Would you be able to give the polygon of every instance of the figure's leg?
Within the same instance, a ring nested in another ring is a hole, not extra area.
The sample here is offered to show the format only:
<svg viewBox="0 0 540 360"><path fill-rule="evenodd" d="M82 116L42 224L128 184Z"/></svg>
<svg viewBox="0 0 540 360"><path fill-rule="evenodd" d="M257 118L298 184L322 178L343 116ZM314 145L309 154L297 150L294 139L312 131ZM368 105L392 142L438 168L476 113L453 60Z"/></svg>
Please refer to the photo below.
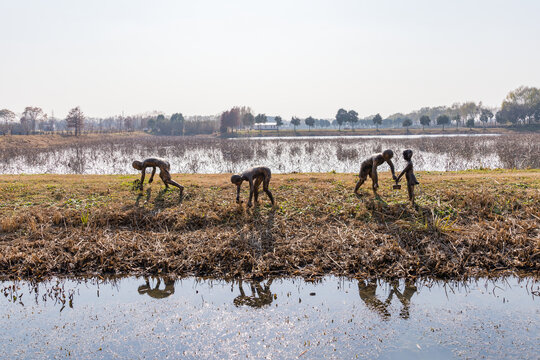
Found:
<svg viewBox="0 0 540 360"><path fill-rule="evenodd" d="M262 181L262 179L261 178L257 178L254 184L254 200L256 204L258 201L258 199L259 187Z"/></svg>
<svg viewBox="0 0 540 360"><path fill-rule="evenodd" d="M170 174L165 169L161 169L160 173L160 177L165 185L166 189L170 188L169 187L169 184L168 184L171 179Z"/></svg>
<svg viewBox="0 0 540 360"><path fill-rule="evenodd" d="M265 180L263 183L263 189L264 191L268 196L273 206L274 204L275 206L275 202L272 194L269 189L269 183L270 179L265 179Z"/></svg>
<svg viewBox="0 0 540 360"><path fill-rule="evenodd" d="M361 168L360 172L359 173L359 179L357 183L355 188L354 193L357 194L359 189L366 180L368 175L371 171L371 168Z"/></svg>
<svg viewBox="0 0 540 360"><path fill-rule="evenodd" d="M180 194L183 194L184 188L184 187L173 180L172 179L168 179L170 180L167 180L167 183L178 188L179 188L180 192Z"/></svg>
<svg viewBox="0 0 540 360"><path fill-rule="evenodd" d="M142 171L140 182L140 188L141 192L143 190L143 186L145 177L145 168L143 168Z"/></svg>
<svg viewBox="0 0 540 360"><path fill-rule="evenodd" d="M410 202L414 205L414 185L411 184L407 186L409 198Z"/></svg>
<svg viewBox="0 0 540 360"><path fill-rule="evenodd" d="M165 185L168 190L169 186L169 184L178 188L179 188L181 196L183 193L184 187L173 180L171 178L169 173L167 172L160 172L160 176Z"/></svg>
<svg viewBox="0 0 540 360"><path fill-rule="evenodd" d="M362 184L364 183L366 179L361 177L360 178L357 183L355 187L354 192L356 194L358 194L358 191Z"/></svg>

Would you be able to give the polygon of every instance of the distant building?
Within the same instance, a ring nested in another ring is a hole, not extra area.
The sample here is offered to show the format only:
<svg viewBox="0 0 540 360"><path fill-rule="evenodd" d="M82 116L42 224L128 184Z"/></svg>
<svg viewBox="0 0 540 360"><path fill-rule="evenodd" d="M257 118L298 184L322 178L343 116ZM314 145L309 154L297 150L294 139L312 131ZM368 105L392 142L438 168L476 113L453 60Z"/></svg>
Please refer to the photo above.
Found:
<svg viewBox="0 0 540 360"><path fill-rule="evenodd" d="M257 123L254 125L254 129L257 130L277 130L278 128L276 123Z"/></svg>

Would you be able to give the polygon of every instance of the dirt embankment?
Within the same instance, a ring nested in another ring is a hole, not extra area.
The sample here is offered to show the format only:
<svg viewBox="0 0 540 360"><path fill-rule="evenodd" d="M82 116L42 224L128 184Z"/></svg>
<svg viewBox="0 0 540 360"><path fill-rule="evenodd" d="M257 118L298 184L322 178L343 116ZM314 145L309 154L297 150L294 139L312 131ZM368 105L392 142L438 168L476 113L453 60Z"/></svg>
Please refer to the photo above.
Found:
<svg viewBox="0 0 540 360"><path fill-rule="evenodd" d="M272 209L264 193L260 194L260 206L249 210L234 203L234 189L227 175L173 175L174 179L187 186L182 200L176 190L165 192L158 178L141 193L133 189L134 176L78 176L70 175L0 176L0 276L9 278L66 275L162 273L219 277L260 277L284 275L314 276L333 274L362 277L378 276L387 278L428 276L450 278L508 273L537 276L540 271L540 171L482 171L459 173L419 173L418 205L415 209L406 202L406 190L394 191L388 174L382 174L381 191L382 201L374 200L367 184L363 188L363 197L357 198L352 193L356 179L353 174L298 174L274 175L270 184L278 205ZM242 197L246 201L247 191L244 187Z"/></svg>

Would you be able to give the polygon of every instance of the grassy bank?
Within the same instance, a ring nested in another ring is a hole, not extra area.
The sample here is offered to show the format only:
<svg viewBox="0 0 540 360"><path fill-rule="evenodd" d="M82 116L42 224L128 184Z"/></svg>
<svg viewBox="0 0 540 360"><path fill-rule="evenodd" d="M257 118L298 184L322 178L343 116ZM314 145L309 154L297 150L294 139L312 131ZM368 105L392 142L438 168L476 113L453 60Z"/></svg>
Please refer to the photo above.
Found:
<svg viewBox="0 0 540 360"><path fill-rule="evenodd" d="M60 275L123 274L163 273L220 277L258 277L284 275L311 277L330 273L351 276L413 277L424 276L455 278L479 275L496 275L509 272L537 276L540 270L540 171L477 171L454 173L418 173L420 186L417 209L406 202L406 190L394 191L388 173L381 173L381 194L383 201L374 200L367 184L362 188L364 196L359 199L352 194L356 178L353 174L290 174L273 176L271 186L278 205L273 209L262 192L260 206L250 211L234 203L234 188L229 182L229 175L173 175L174 179L186 186L185 197L180 200L178 190L164 192L160 180L146 186L142 194L132 188L138 176L80 176L72 175L0 176L0 276L9 278ZM246 201L247 191L244 187L242 197Z"/></svg>

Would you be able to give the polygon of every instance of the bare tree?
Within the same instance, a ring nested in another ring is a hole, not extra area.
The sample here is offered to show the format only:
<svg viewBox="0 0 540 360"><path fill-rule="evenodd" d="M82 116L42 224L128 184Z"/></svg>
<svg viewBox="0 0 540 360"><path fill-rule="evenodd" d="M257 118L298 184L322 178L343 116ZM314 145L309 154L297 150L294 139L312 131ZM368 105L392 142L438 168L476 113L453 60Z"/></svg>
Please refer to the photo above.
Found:
<svg viewBox="0 0 540 360"><path fill-rule="evenodd" d="M85 119L84 115L78 106L69 111L68 115L66 119L68 129L69 128L73 128L75 131L75 135L78 136L81 134L82 129L84 125L84 119Z"/></svg>
<svg viewBox="0 0 540 360"><path fill-rule="evenodd" d="M1 109L0 112L0 119L3 119L4 123L2 127L2 131L4 135L6 135L9 129L9 127L8 123L14 121L16 117L15 113L7 109Z"/></svg>
<svg viewBox="0 0 540 360"><path fill-rule="evenodd" d="M26 107L24 111L20 120L22 127L28 135L30 131L34 132L36 129L36 124L47 119L47 116L40 107Z"/></svg>
<svg viewBox="0 0 540 360"><path fill-rule="evenodd" d="M126 128L128 132L133 132L134 130L135 119L133 117L129 116L125 118L124 119L124 127Z"/></svg>

